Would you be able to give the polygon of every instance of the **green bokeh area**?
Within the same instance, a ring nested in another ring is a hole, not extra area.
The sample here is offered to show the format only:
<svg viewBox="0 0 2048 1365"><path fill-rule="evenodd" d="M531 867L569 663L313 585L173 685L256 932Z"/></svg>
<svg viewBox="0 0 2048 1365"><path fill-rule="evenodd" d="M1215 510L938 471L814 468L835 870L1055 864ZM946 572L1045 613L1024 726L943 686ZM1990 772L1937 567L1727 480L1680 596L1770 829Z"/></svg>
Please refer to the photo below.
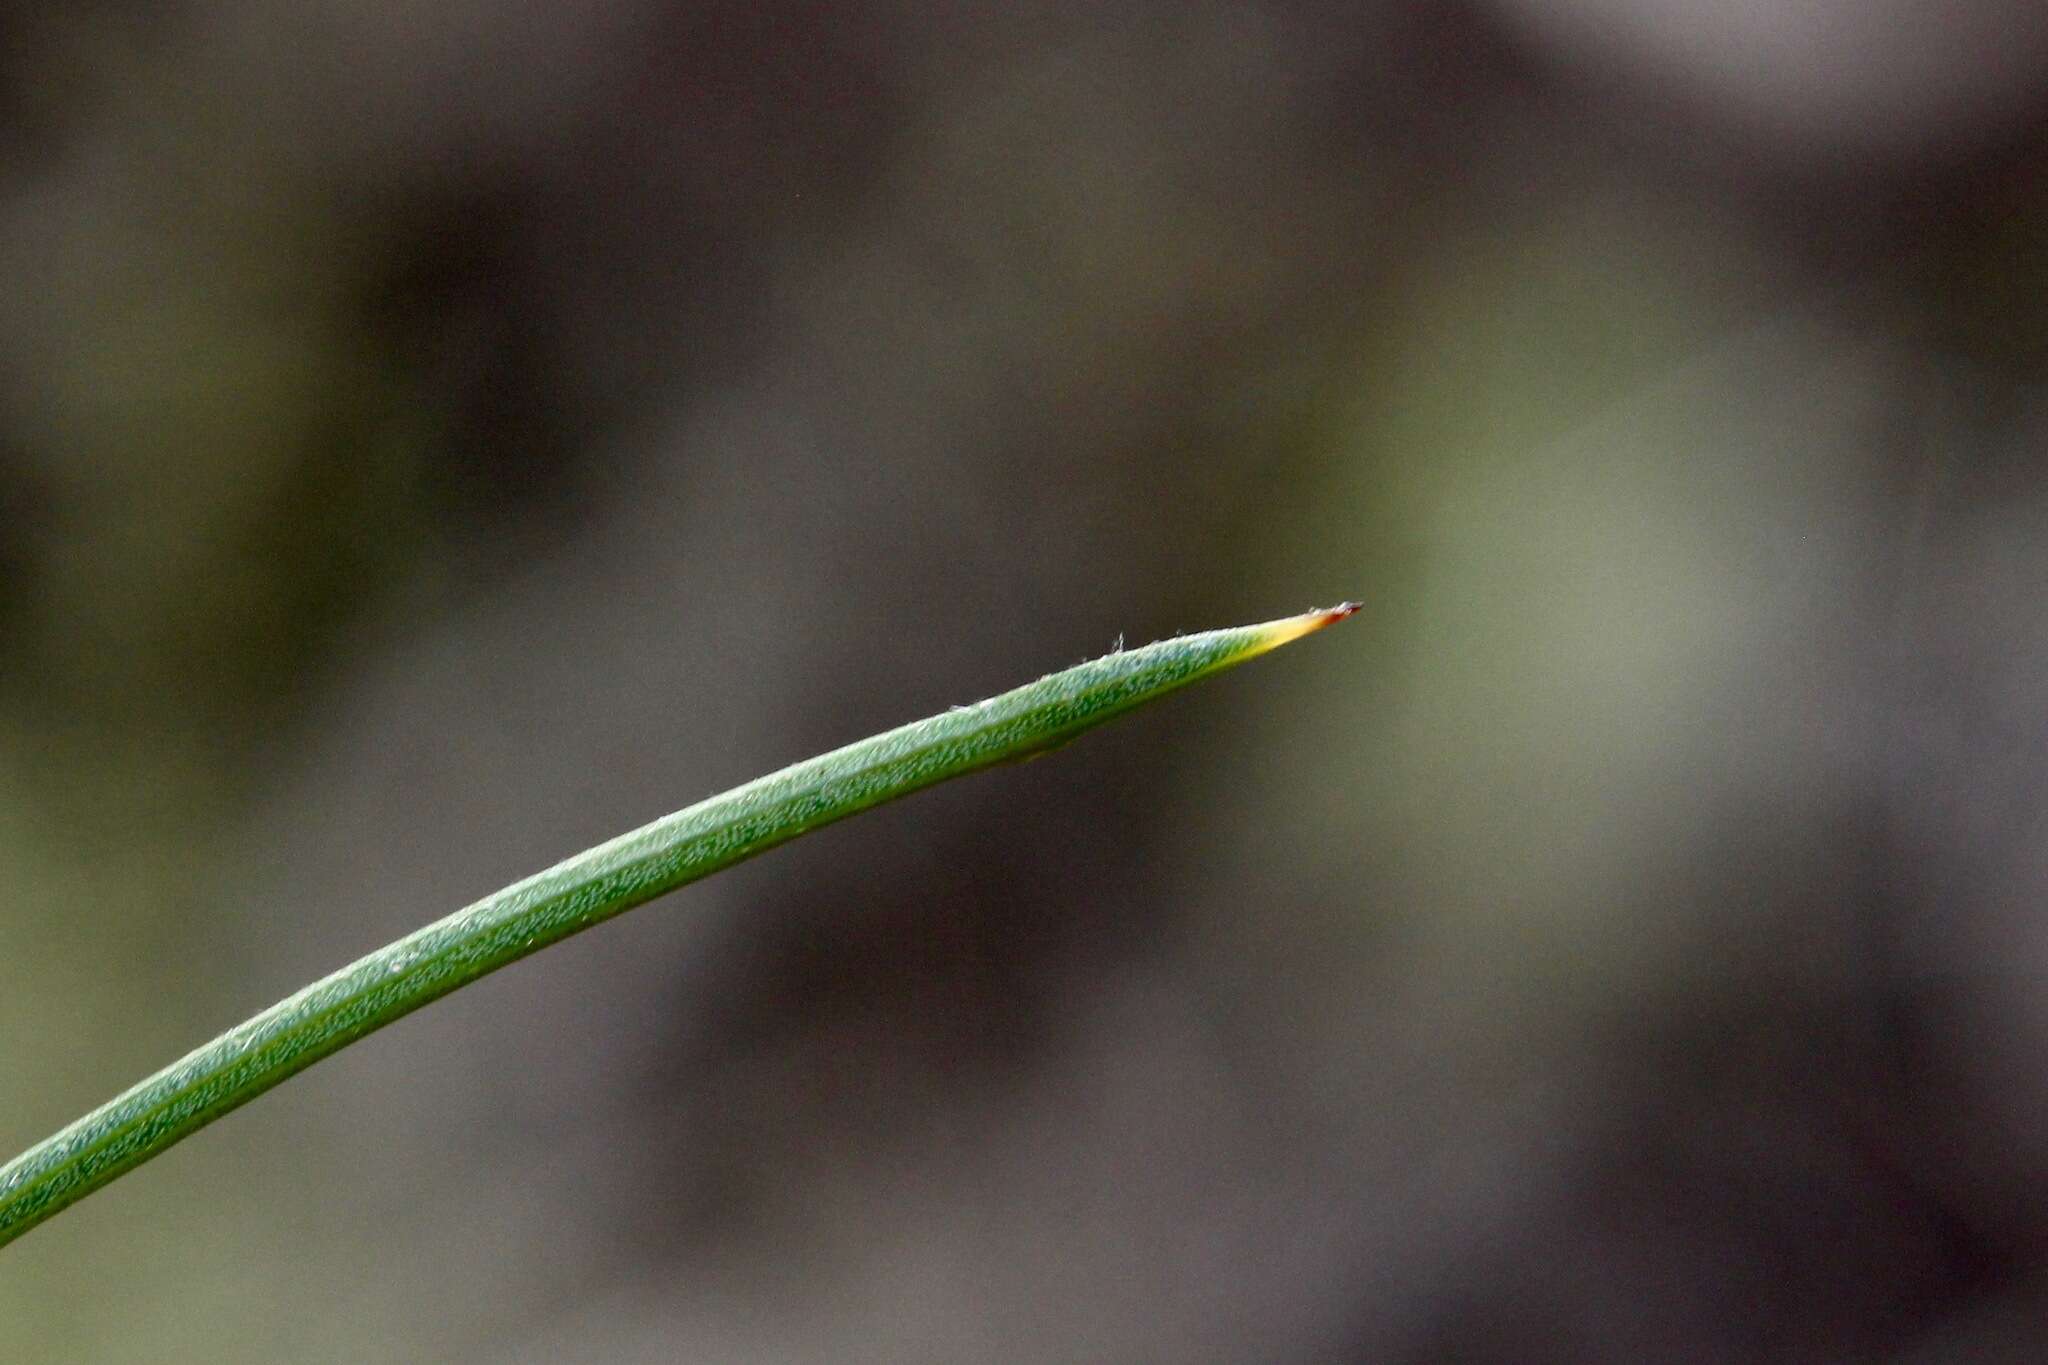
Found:
<svg viewBox="0 0 2048 1365"><path fill-rule="evenodd" d="M2035 35L2004 24L2000 63L1936 69L2003 11L1983 0L1936 46L1883 27L1802 68L1802 32L1711 6L1678 37L1647 2L1586 4L1603 36L1528 4L906 12L879 5L517 8L475 1L8 16L0 131L0 1146L13 1153L304 982L557 859L767 770L1130 643L1360 597L1357 621L1063 752L873 812L543 954L337 1055L0 1252L0 1357L12 1360L1957 1360L2025 1351L2041 1302L2048 1056L2040 717L2048 711L2048 486L2041 393L2047 165Z"/></svg>

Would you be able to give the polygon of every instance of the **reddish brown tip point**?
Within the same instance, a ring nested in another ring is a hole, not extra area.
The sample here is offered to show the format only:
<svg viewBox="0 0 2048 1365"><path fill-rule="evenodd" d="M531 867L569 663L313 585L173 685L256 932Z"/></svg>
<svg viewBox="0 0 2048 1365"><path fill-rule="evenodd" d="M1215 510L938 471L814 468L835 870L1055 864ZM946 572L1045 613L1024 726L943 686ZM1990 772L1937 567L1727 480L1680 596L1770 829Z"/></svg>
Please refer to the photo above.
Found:
<svg viewBox="0 0 2048 1365"><path fill-rule="evenodd" d="M1258 640L1253 652L1261 653L1319 630L1360 610L1362 603L1344 602L1333 608L1314 610L1257 627Z"/></svg>

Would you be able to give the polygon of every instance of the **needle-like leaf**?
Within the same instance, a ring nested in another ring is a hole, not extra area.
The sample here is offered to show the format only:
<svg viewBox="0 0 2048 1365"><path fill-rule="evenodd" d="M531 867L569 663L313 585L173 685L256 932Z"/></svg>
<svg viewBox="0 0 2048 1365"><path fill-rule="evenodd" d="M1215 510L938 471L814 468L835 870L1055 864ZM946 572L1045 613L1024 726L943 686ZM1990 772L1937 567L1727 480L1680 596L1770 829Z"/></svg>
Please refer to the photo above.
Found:
<svg viewBox="0 0 2048 1365"><path fill-rule="evenodd" d="M395 941L265 1010L118 1096L0 1167L1 1245L316 1061L480 976L664 893L858 811L993 764L1037 753L1187 683L1269 651L1353 613L1355 603L1267 623L1190 635L1096 659L979 703L905 725L755 780L589 849Z"/></svg>

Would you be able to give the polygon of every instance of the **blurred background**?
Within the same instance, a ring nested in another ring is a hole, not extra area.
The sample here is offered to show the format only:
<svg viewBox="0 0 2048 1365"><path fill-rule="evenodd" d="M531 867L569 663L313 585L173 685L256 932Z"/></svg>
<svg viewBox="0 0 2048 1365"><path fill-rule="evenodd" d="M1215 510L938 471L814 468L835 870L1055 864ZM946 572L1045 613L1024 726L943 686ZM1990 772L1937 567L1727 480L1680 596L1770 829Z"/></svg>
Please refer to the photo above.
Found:
<svg viewBox="0 0 2048 1365"><path fill-rule="evenodd" d="M885 1361L1934 1361L2038 1359L2048 1317L2048 15L2032 2L1552 0L1164 5L425 0L86 2L0 12L0 1144L10 1153L317 974L589 843L791 760L1131 642L1363 597L1359 619L1028 766L956 784L825 832L519 965L338 1056L0 1253L0 1314L10 1360Z"/></svg>

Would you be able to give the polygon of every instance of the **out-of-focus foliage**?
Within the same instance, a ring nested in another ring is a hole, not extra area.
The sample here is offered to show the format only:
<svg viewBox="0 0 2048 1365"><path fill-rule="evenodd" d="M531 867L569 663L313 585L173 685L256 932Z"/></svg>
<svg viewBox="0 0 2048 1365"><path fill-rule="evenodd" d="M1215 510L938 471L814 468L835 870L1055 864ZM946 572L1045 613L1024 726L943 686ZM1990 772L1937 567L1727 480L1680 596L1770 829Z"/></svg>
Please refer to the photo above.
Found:
<svg viewBox="0 0 2048 1365"><path fill-rule="evenodd" d="M1371 605L1320 666L1186 700L1183 718L888 813L859 841L829 834L407 1021L5 1252L0 1309L21 1359L1953 1359L2026 1349L2040 1315L2048 1091L2041 717L2048 715L2048 461L2043 460L2048 31L2019 0L1921 6L1679 6L1659 0L1337 6L219 3L162 10L103 2L0 20L0 929L0 1144L15 1148L299 982L557 856L741 777L1109 644L1354 594ZM321 889L291 901L221 893L287 871Z"/></svg>

